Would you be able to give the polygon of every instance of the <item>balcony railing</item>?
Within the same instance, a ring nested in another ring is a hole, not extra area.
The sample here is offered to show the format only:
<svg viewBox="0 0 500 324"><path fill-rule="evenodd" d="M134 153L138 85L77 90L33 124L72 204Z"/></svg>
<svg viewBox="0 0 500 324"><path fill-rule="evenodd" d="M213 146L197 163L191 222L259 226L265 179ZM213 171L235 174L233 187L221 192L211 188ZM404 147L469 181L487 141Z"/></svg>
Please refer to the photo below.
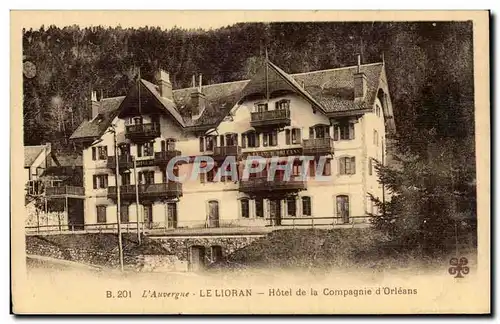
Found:
<svg viewBox="0 0 500 324"><path fill-rule="evenodd" d="M85 192L83 187L71 186L60 186L56 187L46 187L45 190L46 196L76 196L83 197L85 196Z"/></svg>
<svg viewBox="0 0 500 324"><path fill-rule="evenodd" d="M160 136L160 123L157 122L153 123L138 124L130 125L126 125L126 137L132 140L140 141L143 140L150 140Z"/></svg>
<svg viewBox="0 0 500 324"><path fill-rule="evenodd" d="M173 158L181 155L181 152L177 150L168 150L166 151L156 152L154 156L155 162L156 164L161 165L168 164L169 161Z"/></svg>
<svg viewBox="0 0 500 324"><path fill-rule="evenodd" d="M303 140L303 154L308 155L333 154L334 150L334 140L331 138L317 138L315 139L307 139Z"/></svg>
<svg viewBox="0 0 500 324"><path fill-rule="evenodd" d="M292 175L288 181L281 178L276 178L272 180L268 180L266 175L265 177L250 178L246 180L241 180L239 183L239 191L252 193L253 192L259 192L282 191L291 191L306 190L306 181L294 179Z"/></svg>
<svg viewBox="0 0 500 324"><path fill-rule="evenodd" d="M241 156L241 147L239 146L215 146L213 152L213 158L216 160L222 160L224 159L228 156L235 156L236 160L237 159Z"/></svg>
<svg viewBox="0 0 500 324"><path fill-rule="evenodd" d="M129 169L133 168L133 156L129 155L119 155L118 158L119 169ZM107 161L107 168L114 169L116 168L116 161L115 156L108 156Z"/></svg>
<svg viewBox="0 0 500 324"><path fill-rule="evenodd" d="M285 126L290 125L290 109L281 109L279 110L275 110L259 112L251 112L251 127L257 127L274 126L276 127L281 126Z"/></svg>
<svg viewBox="0 0 500 324"><path fill-rule="evenodd" d="M138 184L138 193L140 199L147 198L153 199L162 198L169 198L178 197L182 196L182 184L175 182L169 182L167 183L143 184ZM136 196L136 185L121 185L120 188L120 198L126 200L135 200ZM117 198L117 193L116 186L108 187L108 198L115 199Z"/></svg>

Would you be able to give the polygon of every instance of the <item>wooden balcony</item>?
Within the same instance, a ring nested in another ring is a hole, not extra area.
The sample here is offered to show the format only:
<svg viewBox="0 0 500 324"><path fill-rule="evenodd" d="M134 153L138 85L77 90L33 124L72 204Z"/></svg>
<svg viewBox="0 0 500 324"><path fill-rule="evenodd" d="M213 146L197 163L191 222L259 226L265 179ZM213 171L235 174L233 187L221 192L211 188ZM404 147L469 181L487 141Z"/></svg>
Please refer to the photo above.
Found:
<svg viewBox="0 0 500 324"><path fill-rule="evenodd" d="M235 156L236 160L238 160L241 156L241 147L239 146L216 146L213 151L213 155L214 160L219 161L223 161L228 156Z"/></svg>
<svg viewBox="0 0 500 324"><path fill-rule="evenodd" d="M164 198L173 198L182 196L182 183L170 182L168 183L142 184L138 184L139 199L152 199L152 200ZM122 185L120 188L120 198L124 200L131 200L135 201L136 197L136 189L135 185ZM116 186L108 187L108 198L115 200L117 199L117 195Z"/></svg>
<svg viewBox="0 0 500 324"><path fill-rule="evenodd" d="M134 142L144 142L152 140L160 136L161 131L160 130L160 123L147 123L143 124L126 125L126 131L125 136L129 139Z"/></svg>
<svg viewBox="0 0 500 324"><path fill-rule="evenodd" d="M154 156L155 163L158 165L167 165L172 158L176 157L181 155L181 152L177 150L168 150L166 151L156 152Z"/></svg>
<svg viewBox="0 0 500 324"><path fill-rule="evenodd" d="M64 197L73 198L85 198L85 191L83 187L73 186L56 186L54 187L46 187L45 190L45 194L47 197L56 198L66 198Z"/></svg>
<svg viewBox="0 0 500 324"><path fill-rule="evenodd" d="M303 155L317 155L334 154L334 140L331 138L318 138L316 139L307 139L303 140Z"/></svg>
<svg viewBox="0 0 500 324"><path fill-rule="evenodd" d="M134 168L133 167L133 156L129 155L122 155L118 156L118 161L119 169L120 171L130 169ZM116 161L115 156L108 156L107 161L107 168L112 169L112 170L116 169Z"/></svg>
<svg viewBox="0 0 500 324"><path fill-rule="evenodd" d="M281 109L279 110L274 110L259 112L251 112L251 121L250 123L252 127L257 128L267 128L265 127L273 128L289 126L291 121L290 116L290 109Z"/></svg>
<svg viewBox="0 0 500 324"><path fill-rule="evenodd" d="M268 181L267 177L250 178L246 180L241 180L239 183L239 191L251 194L262 193L278 192L295 191L305 190L307 186L305 180L297 180L292 175L288 181L281 179L276 179Z"/></svg>

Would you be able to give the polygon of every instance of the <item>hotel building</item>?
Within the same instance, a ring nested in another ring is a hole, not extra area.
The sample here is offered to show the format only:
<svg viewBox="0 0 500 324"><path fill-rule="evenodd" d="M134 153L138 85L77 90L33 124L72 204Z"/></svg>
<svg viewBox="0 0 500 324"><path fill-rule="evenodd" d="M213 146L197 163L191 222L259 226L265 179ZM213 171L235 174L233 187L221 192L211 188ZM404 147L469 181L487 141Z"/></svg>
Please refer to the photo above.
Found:
<svg viewBox="0 0 500 324"><path fill-rule="evenodd" d="M123 96L97 99L96 92L92 92L91 119L83 122L70 137L82 149L83 159L84 212L77 223L93 226L113 227L118 222L116 173L120 187L120 222L132 226L139 220L146 229L162 229L216 227L236 227L350 224L367 221L367 215L378 214L370 195L381 198L385 195L374 168L376 161L384 163L386 147L386 134L395 130L392 107L384 62L295 74L289 74L267 60L252 79L218 84L203 85L201 76L193 78L193 87L173 90L167 71L159 70L152 82L141 79ZM310 157L307 179L283 181L281 172L273 181L267 181L267 167L247 180L241 180L242 166L248 156L257 155L269 159L276 156L286 159L290 156L298 157L292 172L297 175L301 162L298 158L302 156ZM173 157L186 157L186 162L175 165L175 175L190 175L196 157L209 155L216 161L215 169L192 180L173 182L168 179L166 166ZM216 172L227 156L234 156L240 165L238 179L223 177L217 181ZM331 177L329 181L321 181L315 177L316 173ZM318 165L321 157L326 163Z"/></svg>

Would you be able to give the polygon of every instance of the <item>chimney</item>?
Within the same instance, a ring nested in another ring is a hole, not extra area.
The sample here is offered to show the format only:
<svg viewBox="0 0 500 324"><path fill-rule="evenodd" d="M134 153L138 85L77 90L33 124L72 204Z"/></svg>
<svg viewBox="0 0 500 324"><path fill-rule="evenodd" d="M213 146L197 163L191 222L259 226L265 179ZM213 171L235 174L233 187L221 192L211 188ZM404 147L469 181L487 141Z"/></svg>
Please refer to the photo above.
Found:
<svg viewBox="0 0 500 324"><path fill-rule="evenodd" d="M93 119L98 115L100 106L100 102L97 99L97 93L96 91L92 91L91 94L91 119Z"/></svg>
<svg viewBox="0 0 500 324"><path fill-rule="evenodd" d="M354 101L357 102L362 102L365 98L367 90L367 79L365 73L361 72L360 67L361 69L361 57L359 54L358 57L357 73L354 74Z"/></svg>
<svg viewBox="0 0 500 324"><path fill-rule="evenodd" d="M191 116L194 120L195 119L199 118L202 114L205 108L206 104L206 100L205 96L202 92L202 76L200 73L199 80L199 84L197 88L196 87L196 91L191 93Z"/></svg>
<svg viewBox="0 0 500 324"><path fill-rule="evenodd" d="M161 97L173 100L172 84L171 84L169 76L169 73L161 69L159 69L156 74L155 77L157 86L158 86Z"/></svg>

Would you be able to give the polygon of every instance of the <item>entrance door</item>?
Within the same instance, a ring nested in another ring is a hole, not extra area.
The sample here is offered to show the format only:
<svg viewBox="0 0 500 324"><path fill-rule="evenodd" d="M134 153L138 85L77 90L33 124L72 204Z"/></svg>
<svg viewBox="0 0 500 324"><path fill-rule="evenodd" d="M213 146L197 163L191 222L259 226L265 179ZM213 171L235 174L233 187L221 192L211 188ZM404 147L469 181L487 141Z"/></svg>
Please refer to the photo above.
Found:
<svg viewBox="0 0 500 324"><path fill-rule="evenodd" d="M271 223L271 225L276 226L280 226L281 224L281 200L277 199L273 199L269 201L269 208Z"/></svg>
<svg viewBox="0 0 500 324"><path fill-rule="evenodd" d="M144 204L144 226L149 229L152 228L153 219L152 210L152 205L150 204Z"/></svg>
<svg viewBox="0 0 500 324"><path fill-rule="evenodd" d="M192 246L190 249L190 254L189 267L191 271L199 271L203 269L204 268L205 252L205 248L202 246Z"/></svg>
<svg viewBox="0 0 500 324"><path fill-rule="evenodd" d="M337 196L336 201L337 217L339 217L341 222L344 223L349 223L349 197L346 195L339 195L341 196Z"/></svg>
<svg viewBox="0 0 500 324"><path fill-rule="evenodd" d="M217 201L209 201L208 206L208 227L219 227L219 205Z"/></svg>

